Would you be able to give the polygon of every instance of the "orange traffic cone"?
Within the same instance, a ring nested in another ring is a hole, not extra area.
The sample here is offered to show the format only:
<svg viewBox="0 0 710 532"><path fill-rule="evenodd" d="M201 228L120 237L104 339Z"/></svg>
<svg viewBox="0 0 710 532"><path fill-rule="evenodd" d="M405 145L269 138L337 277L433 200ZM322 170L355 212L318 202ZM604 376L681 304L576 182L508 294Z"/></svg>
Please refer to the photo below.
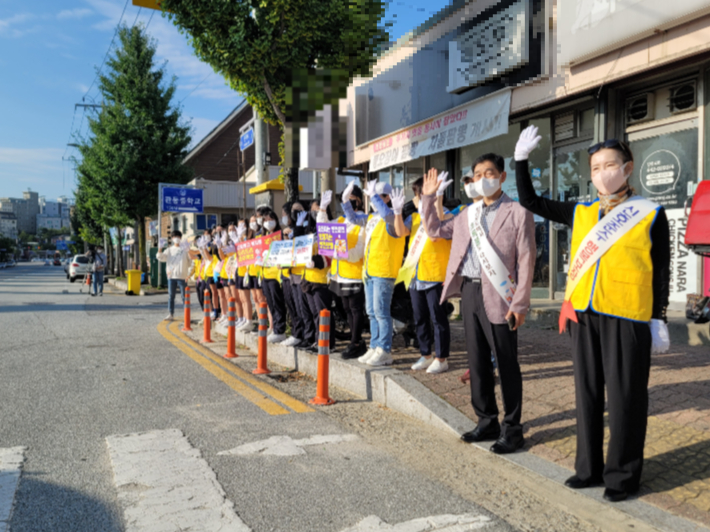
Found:
<svg viewBox="0 0 710 532"><path fill-rule="evenodd" d="M271 373L267 366L267 343L268 317L267 304L262 302L259 306L258 313L258 347L257 368L253 370L253 374L267 374Z"/></svg>

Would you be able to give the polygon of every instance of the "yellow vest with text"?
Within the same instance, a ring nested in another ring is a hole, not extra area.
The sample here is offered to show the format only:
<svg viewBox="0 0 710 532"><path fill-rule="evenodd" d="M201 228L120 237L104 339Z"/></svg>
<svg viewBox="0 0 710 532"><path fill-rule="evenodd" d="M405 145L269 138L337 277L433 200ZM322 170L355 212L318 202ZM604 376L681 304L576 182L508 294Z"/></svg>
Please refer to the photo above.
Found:
<svg viewBox="0 0 710 532"><path fill-rule="evenodd" d="M333 259L331 266L331 275L334 280L338 276L347 279L358 280L362 279L362 273L364 258L354 263L349 262L344 259ZM348 250L351 250L355 248L359 239L360 231L365 229L357 225L351 225L347 235ZM336 223L345 223L345 217L339 217Z"/></svg>
<svg viewBox="0 0 710 532"><path fill-rule="evenodd" d="M596 267L592 266L582 277L571 297L571 303L576 311L585 312L589 307L597 313L640 322L647 322L651 319L653 303L653 266L651 258L652 242L650 232L659 209L649 214L616 242L598 261ZM577 250L582 241L600 219L599 203L596 201L590 204L578 204L575 210L570 256L574 257Z"/></svg>
<svg viewBox="0 0 710 532"><path fill-rule="evenodd" d="M321 269L317 268L305 268L304 276L303 277L306 281L317 284L328 284L328 268L326 267ZM314 243L312 255L316 255L318 250L317 244Z"/></svg>
<svg viewBox="0 0 710 532"><path fill-rule="evenodd" d="M368 244L365 254L364 268L367 276L374 277L396 279L404 257L405 238L398 238L390 236L387 230L385 220L380 220L373 231Z"/></svg>
<svg viewBox="0 0 710 532"><path fill-rule="evenodd" d="M419 259L418 264L416 277L419 281L428 282L443 282L445 279L448 262L452 244L452 240L440 239L434 241L427 239ZM412 214L412 225L410 239L410 243L419 229L421 222L421 218L420 213L416 212Z"/></svg>

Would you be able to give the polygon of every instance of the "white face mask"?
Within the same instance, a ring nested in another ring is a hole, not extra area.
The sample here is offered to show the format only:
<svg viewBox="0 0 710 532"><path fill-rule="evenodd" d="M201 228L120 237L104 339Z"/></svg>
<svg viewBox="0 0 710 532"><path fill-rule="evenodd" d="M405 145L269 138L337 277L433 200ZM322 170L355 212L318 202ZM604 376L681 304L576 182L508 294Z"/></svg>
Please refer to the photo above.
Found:
<svg viewBox="0 0 710 532"><path fill-rule="evenodd" d="M263 217L257 217L256 220L256 222L260 227L263 223Z"/></svg>
<svg viewBox="0 0 710 532"><path fill-rule="evenodd" d="M476 185L474 182L470 182L464 185L465 194L471 199L475 201L481 197L481 195L477 190Z"/></svg>
<svg viewBox="0 0 710 532"><path fill-rule="evenodd" d="M271 231L275 228L276 224L276 222L272 220L271 220L264 222L264 226L267 230Z"/></svg>
<svg viewBox="0 0 710 532"><path fill-rule="evenodd" d="M282 217L281 221L284 226L288 226L289 224L289 217L287 216L282 216Z"/></svg>
<svg viewBox="0 0 710 532"><path fill-rule="evenodd" d="M500 184L500 180L498 178L490 179L485 177L474 183L476 190L479 196L490 197L497 193L501 188Z"/></svg>
<svg viewBox="0 0 710 532"><path fill-rule="evenodd" d="M173 244L178 245L180 244L181 240L181 238L177 237L173 237L172 240Z"/></svg>
<svg viewBox="0 0 710 532"><path fill-rule="evenodd" d="M251 222L250 225L250 229L251 227L252 231L258 231L259 229L259 224L258 226L257 222Z"/></svg>

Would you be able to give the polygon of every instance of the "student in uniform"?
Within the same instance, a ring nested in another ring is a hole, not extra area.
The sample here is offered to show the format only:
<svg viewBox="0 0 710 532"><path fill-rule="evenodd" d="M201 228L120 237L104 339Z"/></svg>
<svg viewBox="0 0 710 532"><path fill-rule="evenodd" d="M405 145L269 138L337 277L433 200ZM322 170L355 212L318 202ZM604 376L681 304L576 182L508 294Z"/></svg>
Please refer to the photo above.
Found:
<svg viewBox="0 0 710 532"><path fill-rule="evenodd" d="M261 264L248 265L248 285L250 289L251 295L258 310L261 303L267 303L261 286L262 280L263 268ZM264 233L262 225L263 223L263 217L256 214L250 218L250 228L252 232L252 239L262 236ZM252 326L250 332L257 332L256 326ZM271 329L271 316L269 313L269 323Z"/></svg>
<svg viewBox="0 0 710 532"><path fill-rule="evenodd" d="M669 298L670 254L669 226L664 208L637 196L627 182L633 172L634 158L627 144L615 139L593 145L588 149L592 181L599 193L595 201L587 203L553 201L537 195L529 174L528 157L541 140L536 127L532 126L522 132L515 150L517 186L521 205L537 215L572 227L571 264L560 323L561 330L569 324L573 347L572 354L576 390L577 446L574 475L565 482L568 487L578 489L604 483L604 498L612 502L622 501L638 490L641 477L648 411L648 382L652 354L665 352L669 347L666 314ZM605 389L607 395L610 436L605 464L603 454ZM621 235L614 244L604 246L611 231ZM586 251L595 248L604 253L599 258ZM610 230L598 232L597 222ZM607 215L609 222L600 222Z"/></svg>
<svg viewBox="0 0 710 532"><path fill-rule="evenodd" d="M205 273L205 279L207 286L211 293L211 306L212 304L211 319L215 322L219 313L219 297L217 284L217 280L215 280L215 268L219 260L217 253L217 247L214 242L214 239L218 233L218 229L213 229L211 237L208 237L208 241L205 248L203 248L202 253L207 262L207 265Z"/></svg>
<svg viewBox="0 0 710 532"><path fill-rule="evenodd" d="M243 313L242 317L237 323L236 328L242 330L251 330L253 327L253 311L249 286L248 267L240 265L237 270L237 292L242 304ZM243 242L253 238L253 231L248 226L248 220L239 220L236 229L238 242Z"/></svg>
<svg viewBox="0 0 710 532"><path fill-rule="evenodd" d="M303 265L299 265L291 268L290 281L294 303L296 311L301 318L302 332L299 336L300 342L295 347L306 349L311 347L317 340L317 329L314 324L315 319L311 312L307 297L301 286L302 285L306 267ZM294 201L291 208L291 220L293 224L293 237L298 238L307 234L309 219L309 214L302 202L298 201Z"/></svg>
<svg viewBox="0 0 710 532"><path fill-rule="evenodd" d="M450 329L445 303L440 302L451 248L451 240L434 238L427 235L426 227L419 213L424 178L420 177L413 183L414 205L417 210L404 221L402 214L402 205L405 197L401 190L393 192L392 201L395 218L395 229L398 237L409 237L409 253L397 281L404 281L410 293L421 358L412 367L413 371L426 369L427 373L441 373L448 370L448 359L450 352ZM437 217L446 219L443 206L439 201L447 187L454 181L441 181L437 193ZM432 322L434 326L435 356L432 355L431 326ZM408 267L408 261L412 261L414 268Z"/></svg>
<svg viewBox="0 0 710 532"><path fill-rule="evenodd" d="M285 299L280 280L281 274L281 268L277 266L272 267L264 267L262 278L262 289L267 302L272 319L273 327L273 331L267 338L268 343L281 343L287 339L286 333L286 308ZM263 226L265 235L281 232L281 228L276 213L269 209L263 211Z"/></svg>
<svg viewBox="0 0 710 532"><path fill-rule="evenodd" d="M226 324L228 318L227 314L228 306L228 300L231 295L231 291L229 287L229 278L226 271L227 259L224 250L229 244L227 233L223 228L216 241L218 262L215 268L215 273L219 272L218 281L218 286L217 290L220 304L221 314L217 322L222 324Z"/></svg>
<svg viewBox="0 0 710 532"><path fill-rule="evenodd" d="M291 280L291 267L283 267L281 271L282 289L286 306L291 324L291 335L280 344L288 346L295 346L301 343L303 334L303 326L301 313L298 312L298 304L294 296L293 287ZM295 222L292 218L291 213L293 202L286 202L282 208L281 228L283 240L293 241Z"/></svg>

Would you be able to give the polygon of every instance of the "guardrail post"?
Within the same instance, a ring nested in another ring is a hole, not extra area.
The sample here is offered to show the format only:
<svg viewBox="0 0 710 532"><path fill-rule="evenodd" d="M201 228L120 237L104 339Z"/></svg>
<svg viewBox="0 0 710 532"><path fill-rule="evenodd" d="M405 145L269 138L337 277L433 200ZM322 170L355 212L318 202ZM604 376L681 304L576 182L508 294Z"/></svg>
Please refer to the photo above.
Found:
<svg viewBox="0 0 710 532"><path fill-rule="evenodd" d="M320 315L318 346L318 357L317 390L316 397L309 401L310 404L319 405L331 405L336 401L329 397L329 367L330 345L330 333L331 313L327 310L321 310Z"/></svg>
<svg viewBox="0 0 710 532"><path fill-rule="evenodd" d="M228 302L227 323L227 352L223 357L229 359L238 357L235 351L235 337L236 315L236 298L229 298Z"/></svg>
<svg viewBox="0 0 710 532"><path fill-rule="evenodd" d="M257 368L253 370L253 374L267 374L271 373L267 366L267 342L268 320L268 315L267 304L262 302L259 306L258 311L258 347Z"/></svg>
<svg viewBox="0 0 710 532"><path fill-rule="evenodd" d="M191 310L190 305L191 307L190 296L190 290L189 286L186 286L185 289L184 317L184 323L182 331L192 331L191 326Z"/></svg>
<svg viewBox="0 0 710 532"><path fill-rule="evenodd" d="M204 295L204 326L203 343L214 343L211 339L211 293L209 289L206 289Z"/></svg>

